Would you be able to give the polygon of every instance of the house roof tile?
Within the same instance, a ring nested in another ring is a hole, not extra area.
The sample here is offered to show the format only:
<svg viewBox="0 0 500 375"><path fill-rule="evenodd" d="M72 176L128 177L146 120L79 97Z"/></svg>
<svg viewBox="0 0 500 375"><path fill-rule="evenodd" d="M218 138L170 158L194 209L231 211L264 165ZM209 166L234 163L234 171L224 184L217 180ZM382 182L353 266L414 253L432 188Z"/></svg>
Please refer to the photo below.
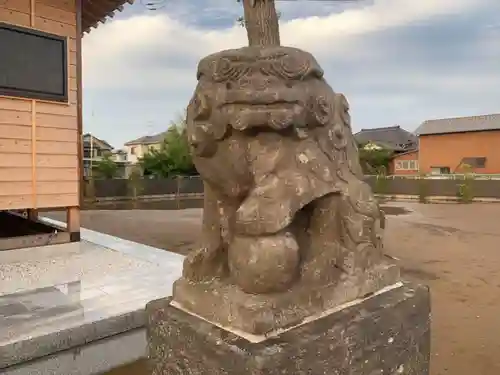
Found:
<svg viewBox="0 0 500 375"><path fill-rule="evenodd" d="M500 114L489 114L487 115L462 117L428 120L423 122L416 131L417 135L428 135L443 134L480 131L500 130Z"/></svg>
<svg viewBox="0 0 500 375"><path fill-rule="evenodd" d="M84 32L89 32L92 28L97 26L100 22L104 23L108 17L113 18L116 11L122 11L125 3L133 4L135 0L83 0L82 7L82 28Z"/></svg>
<svg viewBox="0 0 500 375"><path fill-rule="evenodd" d="M136 145L143 144L154 144L159 143L163 141L167 133L167 131L160 133L150 136L144 136L130 141L125 143L126 146Z"/></svg>
<svg viewBox="0 0 500 375"><path fill-rule="evenodd" d="M355 138L358 143L369 143L369 142L380 145L386 148L391 148L395 150L405 150L409 144L416 148L417 141L417 137L399 126L388 127L367 129L363 129L354 135Z"/></svg>

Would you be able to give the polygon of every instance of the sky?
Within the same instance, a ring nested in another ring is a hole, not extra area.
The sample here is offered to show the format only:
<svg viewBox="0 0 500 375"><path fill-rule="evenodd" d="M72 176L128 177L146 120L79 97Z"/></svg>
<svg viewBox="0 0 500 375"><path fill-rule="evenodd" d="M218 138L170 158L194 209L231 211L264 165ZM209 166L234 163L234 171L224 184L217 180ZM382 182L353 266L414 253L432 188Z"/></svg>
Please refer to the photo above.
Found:
<svg viewBox="0 0 500 375"><path fill-rule="evenodd" d="M280 14L281 42L313 53L325 72L325 77L334 90L344 94L350 101L353 130L399 125L412 132L426 119L500 113L500 0L366 0L343 2L324 0L283 0L276 3ZM195 88L197 63L202 57L220 50L247 46L246 32L235 20L242 15L242 6L234 0L136 0L135 4L125 6L125 10L92 31L83 38L84 130L110 143L117 148L132 139L165 131L184 111ZM144 4L151 1L159 3L158 9L150 10Z"/></svg>

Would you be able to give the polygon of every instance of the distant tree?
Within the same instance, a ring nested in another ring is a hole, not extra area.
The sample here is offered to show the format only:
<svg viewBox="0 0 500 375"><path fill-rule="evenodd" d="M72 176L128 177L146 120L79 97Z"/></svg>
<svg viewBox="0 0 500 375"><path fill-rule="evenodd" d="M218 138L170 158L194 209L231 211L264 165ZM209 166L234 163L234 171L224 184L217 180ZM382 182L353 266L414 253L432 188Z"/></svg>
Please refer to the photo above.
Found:
<svg viewBox="0 0 500 375"><path fill-rule="evenodd" d="M378 174L384 171L388 171L390 162L394 153L390 150L381 149L379 150L366 150L360 144L359 151L359 155L360 163L363 169L366 174Z"/></svg>
<svg viewBox="0 0 500 375"><path fill-rule="evenodd" d="M107 179L111 179L117 176L118 167L117 163L111 158L111 153L106 153L101 160L97 161L93 168L96 173L97 177Z"/></svg>
<svg viewBox="0 0 500 375"><path fill-rule="evenodd" d="M187 138L186 129L185 118L181 118L176 122L171 124L159 149L152 149L141 158L140 161L145 175L151 175L157 177L163 178L182 175L193 175L197 174L192 159Z"/></svg>

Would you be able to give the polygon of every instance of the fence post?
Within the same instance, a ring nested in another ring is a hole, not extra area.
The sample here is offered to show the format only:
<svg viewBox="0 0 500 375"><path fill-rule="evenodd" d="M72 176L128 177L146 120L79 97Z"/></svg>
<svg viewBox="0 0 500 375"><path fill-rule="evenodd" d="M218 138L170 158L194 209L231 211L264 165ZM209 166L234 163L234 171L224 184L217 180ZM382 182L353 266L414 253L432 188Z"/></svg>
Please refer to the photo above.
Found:
<svg viewBox="0 0 500 375"><path fill-rule="evenodd" d="M85 180L84 181L84 197L87 198L93 203L96 201L96 192L94 179L91 177Z"/></svg>
<svg viewBox="0 0 500 375"><path fill-rule="evenodd" d="M462 184L457 184L458 192L457 190L457 195L459 199L462 203L470 203L474 200L473 187L473 182L475 178L473 171L472 173L472 168L468 165L464 165L464 169L463 182Z"/></svg>
<svg viewBox="0 0 500 375"><path fill-rule="evenodd" d="M136 209L137 207L137 203L140 192L141 176L138 170L134 169L130 174L129 178L128 179L128 184L129 193L132 199L133 204L133 208Z"/></svg>
<svg viewBox="0 0 500 375"><path fill-rule="evenodd" d="M419 202L422 203L428 203L428 197L429 191L428 184L428 180L425 174L421 173L418 177L418 188Z"/></svg>
<svg viewBox="0 0 500 375"><path fill-rule="evenodd" d="M180 209L180 201L181 197L180 196L181 192L181 188L182 180L183 176L176 176L176 203L177 209Z"/></svg>

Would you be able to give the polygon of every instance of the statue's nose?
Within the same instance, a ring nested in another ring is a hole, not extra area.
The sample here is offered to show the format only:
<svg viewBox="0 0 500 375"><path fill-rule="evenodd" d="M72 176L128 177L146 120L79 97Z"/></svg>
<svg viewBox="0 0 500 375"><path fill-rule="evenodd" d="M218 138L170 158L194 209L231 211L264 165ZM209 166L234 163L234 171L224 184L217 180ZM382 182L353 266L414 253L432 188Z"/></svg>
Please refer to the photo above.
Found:
<svg viewBox="0 0 500 375"><path fill-rule="evenodd" d="M240 79L239 84L240 88L243 89L252 88L250 89L262 91L270 88L277 85L279 80L275 77L269 76L265 76L261 74L253 74L244 77Z"/></svg>

